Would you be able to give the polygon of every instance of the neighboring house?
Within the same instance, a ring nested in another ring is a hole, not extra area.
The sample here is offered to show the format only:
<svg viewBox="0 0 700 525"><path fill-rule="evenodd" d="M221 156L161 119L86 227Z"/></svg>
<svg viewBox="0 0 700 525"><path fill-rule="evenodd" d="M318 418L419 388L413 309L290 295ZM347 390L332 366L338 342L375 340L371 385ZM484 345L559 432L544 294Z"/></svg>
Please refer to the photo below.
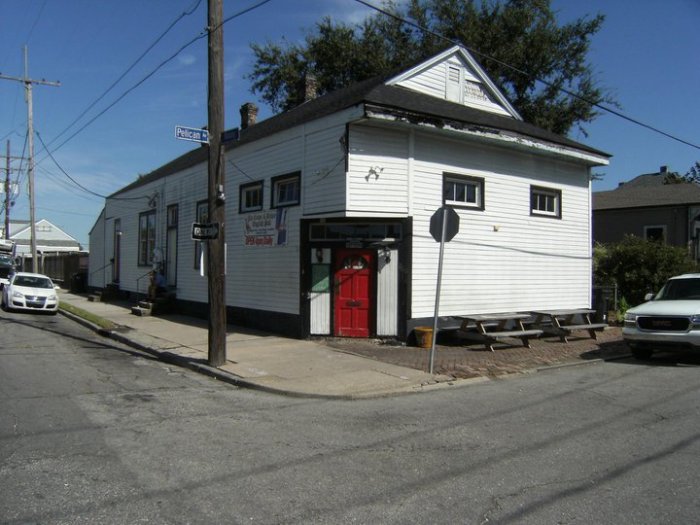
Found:
<svg viewBox="0 0 700 525"><path fill-rule="evenodd" d="M700 251L698 242L700 237L700 188L697 184L684 181L676 175L669 172L667 166L662 166L659 172L641 175L613 190L593 193L593 240L602 243L612 243L621 241L625 235L634 235L644 239L657 240L676 246L688 247L696 259L700 259Z"/></svg>
<svg viewBox="0 0 700 525"><path fill-rule="evenodd" d="M49 221L44 219L40 219L35 223L36 241L36 248L39 255L46 253L69 252L79 252L83 251L82 247L77 240ZM22 220L11 220L9 229L10 235L10 240L14 241L16 245L16 255L24 257L31 257L31 225L30 221ZM4 239L4 231L2 235Z"/></svg>
<svg viewBox="0 0 700 525"><path fill-rule="evenodd" d="M591 287L590 168L609 163L607 154L524 122L466 50L456 46L401 73L360 83L304 103L284 113L257 123L255 106L243 105L241 127L225 133L227 270L226 293L229 321L301 337L321 335L406 337L417 324L429 324L434 312L439 246L429 233L430 217L443 205L454 207L461 219L459 234L445 246L440 316L591 306ZM205 278L200 276L201 246L191 239L192 223L207 221L207 147L198 147L109 196L90 234L91 248L89 286L97 289L112 285L130 293L145 293L151 266L161 266L182 310L206 315L208 290Z"/></svg>
<svg viewBox="0 0 700 525"><path fill-rule="evenodd" d="M68 285L74 275L87 269L87 254L77 240L52 223L44 219L40 219L35 224L38 271L46 274L59 283ZM33 271L31 248L31 222L24 220L11 220L9 226L10 240L15 243L15 254L19 259L19 268L26 271ZM4 239L4 228L1 228L0 234Z"/></svg>

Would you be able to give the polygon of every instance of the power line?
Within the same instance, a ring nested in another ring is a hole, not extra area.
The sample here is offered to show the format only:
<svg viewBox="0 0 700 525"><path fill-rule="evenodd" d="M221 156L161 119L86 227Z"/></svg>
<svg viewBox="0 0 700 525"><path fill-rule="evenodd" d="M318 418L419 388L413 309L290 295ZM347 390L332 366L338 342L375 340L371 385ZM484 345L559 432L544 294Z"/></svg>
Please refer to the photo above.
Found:
<svg viewBox="0 0 700 525"><path fill-rule="evenodd" d="M71 128L89 111L97 104L141 61L167 34L176 24L186 16L190 15L196 11L202 0L196 0L195 5L188 10L186 10L177 17L139 56L108 88L89 105L61 132L48 143L49 146L54 143Z"/></svg>
<svg viewBox="0 0 700 525"><path fill-rule="evenodd" d="M563 87L558 87L547 81L539 78L534 77L525 71L493 57L472 48L462 43L448 38L443 35L409 20L403 18L396 14L373 5L365 0L355 0L356 2L407 25L409 25L421 31L432 35L451 44L463 46L471 53L479 56L511 70L519 74L532 78L548 87L553 87L566 94L599 109L671 139L700 150L700 145L694 144L637 119L628 116L618 111L588 99Z"/></svg>
<svg viewBox="0 0 700 525"><path fill-rule="evenodd" d="M53 153L62 147L108 111L162 68L177 57L184 50L196 42L208 36L209 28L205 28L202 32L184 44L169 57L164 60L145 76L135 84L129 88L110 104L55 148L53 149ZM272 0L262 0L256 4L240 11L226 18L218 27L263 5Z"/></svg>

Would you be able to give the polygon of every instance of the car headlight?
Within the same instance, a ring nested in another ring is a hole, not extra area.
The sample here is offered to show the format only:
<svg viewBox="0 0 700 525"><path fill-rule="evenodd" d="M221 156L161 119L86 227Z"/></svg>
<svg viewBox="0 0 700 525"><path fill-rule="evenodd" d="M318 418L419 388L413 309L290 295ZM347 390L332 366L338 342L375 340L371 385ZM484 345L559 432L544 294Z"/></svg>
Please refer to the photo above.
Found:
<svg viewBox="0 0 700 525"><path fill-rule="evenodd" d="M691 324L694 326L692 327L699 328L700 326L700 314L696 314L691 317Z"/></svg>
<svg viewBox="0 0 700 525"><path fill-rule="evenodd" d="M635 314L629 313L625 313L624 316L624 322L635 323L636 323L637 317L637 315Z"/></svg>
<svg viewBox="0 0 700 525"><path fill-rule="evenodd" d="M55 301L57 298L58 297L54 294L50 295L47 298L48 301Z"/></svg>
<svg viewBox="0 0 700 525"><path fill-rule="evenodd" d="M24 297L22 293L18 291L14 291L13 289L12 296L15 298L22 298Z"/></svg>

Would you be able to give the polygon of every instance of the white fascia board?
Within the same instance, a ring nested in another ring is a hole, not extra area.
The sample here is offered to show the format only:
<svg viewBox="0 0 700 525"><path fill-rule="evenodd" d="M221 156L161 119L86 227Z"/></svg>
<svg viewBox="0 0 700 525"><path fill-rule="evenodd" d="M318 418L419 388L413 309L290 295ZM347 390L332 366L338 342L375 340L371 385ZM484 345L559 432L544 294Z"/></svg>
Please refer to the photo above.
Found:
<svg viewBox="0 0 700 525"><path fill-rule="evenodd" d="M406 71L388 80L385 85L394 85L407 79L446 60L451 56L458 53L464 61L473 69L479 78L488 88L491 93L513 118L523 121L522 117L502 93L496 86L474 58L463 46L456 45Z"/></svg>
<svg viewBox="0 0 700 525"><path fill-rule="evenodd" d="M379 121L401 123L413 128L417 127L428 130L433 130L439 132L447 132L462 136L467 136L473 138L526 149L530 151L535 150L544 154L548 154L577 160L592 166L605 166L609 165L609 159L604 156L562 145L535 139L530 137L519 135L504 131L498 133L490 132L487 128L475 129L458 129L447 125L440 127L424 123L419 124L411 123L400 118L367 110L366 117Z"/></svg>

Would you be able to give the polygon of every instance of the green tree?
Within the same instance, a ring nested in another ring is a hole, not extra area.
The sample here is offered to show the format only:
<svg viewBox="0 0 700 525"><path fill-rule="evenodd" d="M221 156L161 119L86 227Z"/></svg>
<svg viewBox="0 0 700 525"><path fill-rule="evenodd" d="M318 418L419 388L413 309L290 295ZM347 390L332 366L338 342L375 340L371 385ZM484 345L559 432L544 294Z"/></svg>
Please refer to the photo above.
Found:
<svg viewBox="0 0 700 525"><path fill-rule="evenodd" d="M689 258L687 250L682 247L672 246L656 241L648 241L632 235L626 237L619 243L602 246L598 244L594 249L594 280L597 285L609 285L617 282L620 296L625 298L632 306L643 302L645 295L650 292L657 292L669 277L680 274L699 271L697 264Z"/></svg>
<svg viewBox="0 0 700 525"><path fill-rule="evenodd" d="M384 8L397 18L375 12L358 25L335 23L329 18L322 19L307 34L303 44L278 43L252 44L256 60L249 77L252 82L252 90L276 111L289 109L303 101L303 84L299 82L308 74L315 75L320 94L406 66L448 47L449 43L435 35L440 34L473 50L485 70L527 121L560 134L566 134L574 125L583 131L583 124L593 121L598 113L593 104L615 104L610 95L598 85L587 58L591 37L600 30L604 15L581 18L566 24L559 24L548 0L411 0L406 4L384 3ZM430 31L424 32L398 19L406 19Z"/></svg>
<svg viewBox="0 0 700 525"><path fill-rule="evenodd" d="M700 162L696 161L693 166L690 167L688 171L683 178L687 181L696 183L700 183Z"/></svg>

